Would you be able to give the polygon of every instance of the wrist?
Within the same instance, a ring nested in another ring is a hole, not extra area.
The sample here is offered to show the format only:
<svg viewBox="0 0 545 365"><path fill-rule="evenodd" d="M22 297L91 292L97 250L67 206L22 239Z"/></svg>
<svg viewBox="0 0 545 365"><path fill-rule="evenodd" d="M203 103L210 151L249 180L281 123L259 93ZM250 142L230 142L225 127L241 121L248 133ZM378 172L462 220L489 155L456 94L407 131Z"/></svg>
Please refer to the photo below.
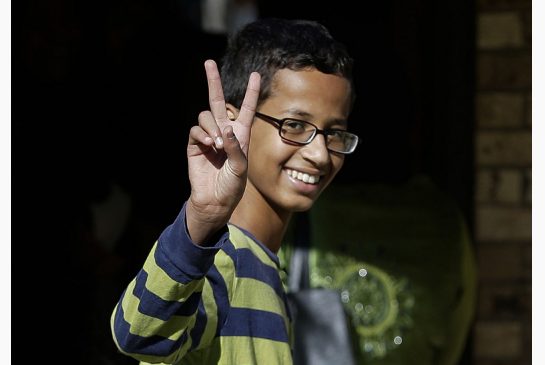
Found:
<svg viewBox="0 0 545 365"><path fill-rule="evenodd" d="M192 241L197 245L206 246L214 239L216 235L227 223L230 217L230 213L225 208L212 206L213 205L200 206L199 204L195 204L190 198L187 203L186 208L186 225L187 231Z"/></svg>

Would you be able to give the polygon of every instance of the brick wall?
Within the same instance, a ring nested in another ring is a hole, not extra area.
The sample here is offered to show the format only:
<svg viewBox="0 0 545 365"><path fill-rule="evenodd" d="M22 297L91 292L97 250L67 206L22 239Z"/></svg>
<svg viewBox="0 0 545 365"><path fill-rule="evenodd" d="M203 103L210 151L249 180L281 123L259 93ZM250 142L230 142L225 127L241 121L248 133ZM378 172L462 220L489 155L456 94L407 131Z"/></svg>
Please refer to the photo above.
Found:
<svg viewBox="0 0 545 365"><path fill-rule="evenodd" d="M476 120L477 124L475 146L476 163L475 230L476 248L479 266L479 301L473 339L473 363L480 365L514 365L531 364L531 26L531 0L478 0L477 49Z"/></svg>

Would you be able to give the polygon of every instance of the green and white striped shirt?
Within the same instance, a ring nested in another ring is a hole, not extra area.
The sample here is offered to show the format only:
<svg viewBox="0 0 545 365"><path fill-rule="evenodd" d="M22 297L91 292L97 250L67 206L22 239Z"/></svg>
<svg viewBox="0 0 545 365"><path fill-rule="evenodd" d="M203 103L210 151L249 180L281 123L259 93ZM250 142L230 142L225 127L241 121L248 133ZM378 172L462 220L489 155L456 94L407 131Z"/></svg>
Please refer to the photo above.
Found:
<svg viewBox="0 0 545 365"><path fill-rule="evenodd" d="M219 233L216 245L209 247L196 246L190 239L185 223L185 205L174 223L165 229L152 249L141 270L124 292L112 315L111 325L114 339L120 351L144 363L185 364L271 364L292 365L290 342L291 327L284 288L280 276L278 257L246 231L231 224Z"/></svg>

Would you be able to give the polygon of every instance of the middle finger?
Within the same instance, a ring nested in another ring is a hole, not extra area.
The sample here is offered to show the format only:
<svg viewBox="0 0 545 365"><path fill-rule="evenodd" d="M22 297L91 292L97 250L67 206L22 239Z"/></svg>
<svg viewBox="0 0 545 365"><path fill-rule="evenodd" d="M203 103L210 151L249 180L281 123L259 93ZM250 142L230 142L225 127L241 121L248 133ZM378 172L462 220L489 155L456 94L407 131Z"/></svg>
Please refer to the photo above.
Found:
<svg viewBox="0 0 545 365"><path fill-rule="evenodd" d="M209 93L209 98L210 108L213 115L217 121L225 121L227 117L225 101L222 87L220 75L216 63L212 60L207 60L205 63L205 68L207 77Z"/></svg>

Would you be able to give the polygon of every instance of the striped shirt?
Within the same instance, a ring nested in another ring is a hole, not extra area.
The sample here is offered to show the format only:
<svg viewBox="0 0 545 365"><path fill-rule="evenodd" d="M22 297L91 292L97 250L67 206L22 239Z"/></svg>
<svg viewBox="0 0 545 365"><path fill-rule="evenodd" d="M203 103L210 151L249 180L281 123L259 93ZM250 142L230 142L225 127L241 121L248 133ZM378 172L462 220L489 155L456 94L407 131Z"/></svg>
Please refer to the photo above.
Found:
<svg viewBox="0 0 545 365"><path fill-rule="evenodd" d="M219 234L215 246L205 247L195 245L189 237L185 223L185 205L174 223L165 229L154 246L140 271L124 292L113 312L111 322L114 340L120 351L139 360L143 363L188 364L283 364L292 364L290 341L290 323L284 288L280 277L278 257L246 231L231 224Z"/></svg>

